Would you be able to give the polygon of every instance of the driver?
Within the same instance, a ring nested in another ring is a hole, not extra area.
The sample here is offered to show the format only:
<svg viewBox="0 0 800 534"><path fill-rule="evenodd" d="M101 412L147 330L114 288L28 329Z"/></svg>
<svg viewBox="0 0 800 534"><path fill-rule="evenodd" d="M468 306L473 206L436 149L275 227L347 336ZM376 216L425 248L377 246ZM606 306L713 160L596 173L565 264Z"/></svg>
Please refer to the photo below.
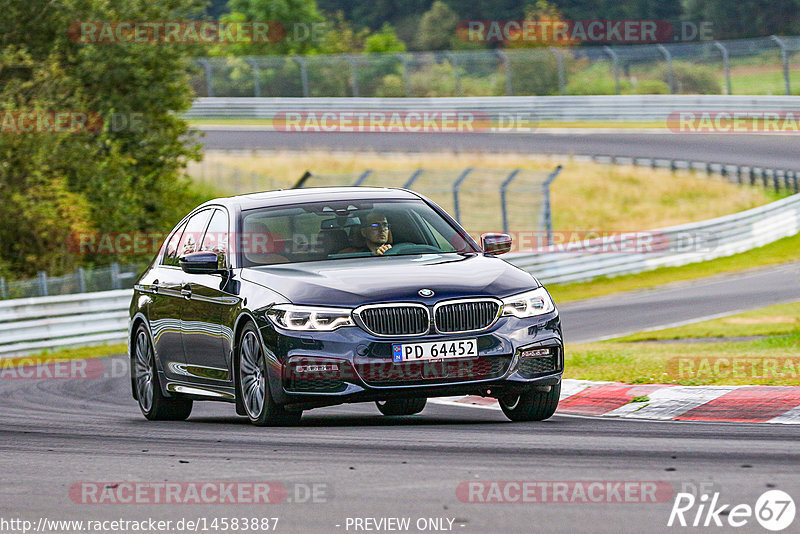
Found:
<svg viewBox="0 0 800 534"><path fill-rule="evenodd" d="M360 229L361 235L364 237L365 243L364 247L360 249L353 248L340 251L344 253L359 252L370 252L376 255L382 255L393 246L390 243L390 231L391 227L387 220L386 215L379 211L372 211L366 217Z"/></svg>

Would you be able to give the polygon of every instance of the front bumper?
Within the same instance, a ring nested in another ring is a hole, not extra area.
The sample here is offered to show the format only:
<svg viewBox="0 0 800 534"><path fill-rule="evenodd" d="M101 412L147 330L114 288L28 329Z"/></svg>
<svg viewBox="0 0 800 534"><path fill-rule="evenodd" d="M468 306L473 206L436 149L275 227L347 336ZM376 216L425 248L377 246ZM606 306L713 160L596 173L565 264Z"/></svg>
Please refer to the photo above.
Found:
<svg viewBox="0 0 800 534"><path fill-rule="evenodd" d="M545 386L559 384L563 370L564 354L560 320L557 311L547 315L524 319L504 316L488 330L469 334L445 335L438 334L394 339L374 336L357 327L345 327L332 332L300 333L276 328L270 323L262 327L262 333L270 358L270 389L276 403L304 407L310 407L407 397L428 397L473 394L492 396L518 392L536 385ZM461 339L478 339L478 357L415 362L393 363L391 346L398 343L417 343Z"/></svg>

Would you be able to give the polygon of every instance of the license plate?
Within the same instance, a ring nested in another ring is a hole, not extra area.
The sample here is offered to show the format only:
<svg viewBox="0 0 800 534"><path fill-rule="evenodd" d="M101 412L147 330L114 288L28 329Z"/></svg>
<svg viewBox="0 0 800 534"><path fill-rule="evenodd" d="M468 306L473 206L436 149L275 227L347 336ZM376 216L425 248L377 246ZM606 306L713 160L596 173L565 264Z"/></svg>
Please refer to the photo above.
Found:
<svg viewBox="0 0 800 534"><path fill-rule="evenodd" d="M448 358L459 358L474 357L478 355L477 344L477 339L459 340L409 344L393 344L393 362L436 360Z"/></svg>

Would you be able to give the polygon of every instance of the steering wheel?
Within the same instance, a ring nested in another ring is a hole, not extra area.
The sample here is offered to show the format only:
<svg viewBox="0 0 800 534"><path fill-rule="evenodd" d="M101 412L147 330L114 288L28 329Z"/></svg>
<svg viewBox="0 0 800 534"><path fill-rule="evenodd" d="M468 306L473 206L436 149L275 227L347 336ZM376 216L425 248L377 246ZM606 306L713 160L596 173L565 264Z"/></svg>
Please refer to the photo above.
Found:
<svg viewBox="0 0 800 534"><path fill-rule="evenodd" d="M417 254L428 253L437 253L442 251L437 247L407 242L404 242L395 244L383 254L384 256L389 255L412 254L419 253Z"/></svg>

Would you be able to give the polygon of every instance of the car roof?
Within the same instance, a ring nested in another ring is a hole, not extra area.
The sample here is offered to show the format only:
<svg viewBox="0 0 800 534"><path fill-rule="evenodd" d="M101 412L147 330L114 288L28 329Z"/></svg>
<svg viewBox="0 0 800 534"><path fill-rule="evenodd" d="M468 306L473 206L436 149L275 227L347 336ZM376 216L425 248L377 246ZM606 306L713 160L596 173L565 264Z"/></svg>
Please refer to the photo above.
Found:
<svg viewBox="0 0 800 534"><path fill-rule="evenodd" d="M230 197L220 198L208 201L204 205L216 204L231 207L237 206L242 210L309 202L354 200L421 199L418 195L408 190L397 188L373 187L327 187L278 190L252 193Z"/></svg>

